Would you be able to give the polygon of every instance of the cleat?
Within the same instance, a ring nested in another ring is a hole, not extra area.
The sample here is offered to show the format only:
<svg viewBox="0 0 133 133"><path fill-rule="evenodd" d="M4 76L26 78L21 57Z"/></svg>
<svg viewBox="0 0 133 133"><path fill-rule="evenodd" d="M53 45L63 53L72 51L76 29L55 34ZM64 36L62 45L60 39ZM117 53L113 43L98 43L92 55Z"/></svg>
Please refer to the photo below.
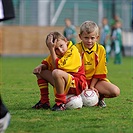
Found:
<svg viewBox="0 0 133 133"><path fill-rule="evenodd" d="M37 109L47 109L45 110L50 109L50 107L48 103L41 103L41 101L39 101L39 102L32 107L32 108Z"/></svg>
<svg viewBox="0 0 133 133"><path fill-rule="evenodd" d="M98 105L99 107L104 108L106 107L106 104L104 100L99 100Z"/></svg>
<svg viewBox="0 0 133 133"><path fill-rule="evenodd" d="M64 104L61 104L59 105L55 104L52 108L51 110L54 111L62 111L67 109L65 107Z"/></svg>

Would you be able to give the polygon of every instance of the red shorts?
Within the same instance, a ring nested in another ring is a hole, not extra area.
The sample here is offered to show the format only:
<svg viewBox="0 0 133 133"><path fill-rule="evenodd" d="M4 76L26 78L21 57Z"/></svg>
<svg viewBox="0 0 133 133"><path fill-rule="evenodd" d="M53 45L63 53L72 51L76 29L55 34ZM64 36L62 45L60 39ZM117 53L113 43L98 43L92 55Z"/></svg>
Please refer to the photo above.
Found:
<svg viewBox="0 0 133 133"><path fill-rule="evenodd" d="M81 94L81 93L85 88L86 90L87 85L86 78L85 76L81 75L78 77L73 77L73 76L69 74L69 79L65 89L65 94L73 94L77 95Z"/></svg>

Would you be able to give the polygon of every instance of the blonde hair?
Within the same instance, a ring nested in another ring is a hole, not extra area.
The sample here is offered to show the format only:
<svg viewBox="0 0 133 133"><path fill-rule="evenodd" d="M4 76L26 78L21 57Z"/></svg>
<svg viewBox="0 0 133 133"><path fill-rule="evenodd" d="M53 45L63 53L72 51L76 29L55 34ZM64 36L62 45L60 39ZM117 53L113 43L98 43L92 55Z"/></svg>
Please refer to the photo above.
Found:
<svg viewBox="0 0 133 133"><path fill-rule="evenodd" d="M85 32L90 33L95 32L98 37L99 33L99 28L95 22L91 21L86 21L82 23L80 27L80 34L82 34L85 30Z"/></svg>

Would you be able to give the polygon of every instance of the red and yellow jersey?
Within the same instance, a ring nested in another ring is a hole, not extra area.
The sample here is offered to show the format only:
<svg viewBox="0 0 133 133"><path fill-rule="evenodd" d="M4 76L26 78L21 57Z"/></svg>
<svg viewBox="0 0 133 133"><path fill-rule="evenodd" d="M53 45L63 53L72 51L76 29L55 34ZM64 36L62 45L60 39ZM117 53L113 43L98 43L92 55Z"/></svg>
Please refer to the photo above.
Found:
<svg viewBox="0 0 133 133"><path fill-rule="evenodd" d="M63 70L64 71L69 73L74 76L74 75L76 76L78 74L85 74L83 65L82 64L82 60L79 52L78 51L78 50L75 45L73 45L71 41L68 44L68 48L64 56L60 58L57 58L56 61L56 68L59 69ZM42 61L42 64L44 64L49 68L47 69L52 71L53 69L52 60L51 55L49 56Z"/></svg>
<svg viewBox="0 0 133 133"><path fill-rule="evenodd" d="M76 44L76 46L78 49L82 57L84 64L85 70L85 74L88 82L89 81L94 77L94 78L98 78L99 80L104 79L106 79L107 70L106 63L106 54L105 50L103 46L97 43L95 43L93 48L90 50L84 46L83 42Z"/></svg>
<svg viewBox="0 0 133 133"><path fill-rule="evenodd" d="M56 59L56 68L59 69L60 69L68 73L69 75L69 79L65 88L65 93L74 94L79 95L86 87L86 80L84 68L84 65L79 52L78 51L78 50L75 45L74 45L70 42L68 43L68 47L67 51L63 57L59 58ZM54 68L52 64L52 60L51 55L49 56L41 62L43 63L41 64L45 64L47 66L48 70L52 71Z"/></svg>

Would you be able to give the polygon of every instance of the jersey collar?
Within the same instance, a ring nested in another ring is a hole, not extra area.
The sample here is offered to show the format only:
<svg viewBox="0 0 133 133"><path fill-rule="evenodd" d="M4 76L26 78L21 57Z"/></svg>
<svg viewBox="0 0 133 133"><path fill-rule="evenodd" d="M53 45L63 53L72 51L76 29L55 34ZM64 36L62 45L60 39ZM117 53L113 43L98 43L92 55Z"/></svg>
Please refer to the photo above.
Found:
<svg viewBox="0 0 133 133"><path fill-rule="evenodd" d="M96 42L95 42L94 46L90 49L86 48L83 43L82 41L81 44L81 45L84 51L90 54L93 52L96 52L98 50L98 46Z"/></svg>

